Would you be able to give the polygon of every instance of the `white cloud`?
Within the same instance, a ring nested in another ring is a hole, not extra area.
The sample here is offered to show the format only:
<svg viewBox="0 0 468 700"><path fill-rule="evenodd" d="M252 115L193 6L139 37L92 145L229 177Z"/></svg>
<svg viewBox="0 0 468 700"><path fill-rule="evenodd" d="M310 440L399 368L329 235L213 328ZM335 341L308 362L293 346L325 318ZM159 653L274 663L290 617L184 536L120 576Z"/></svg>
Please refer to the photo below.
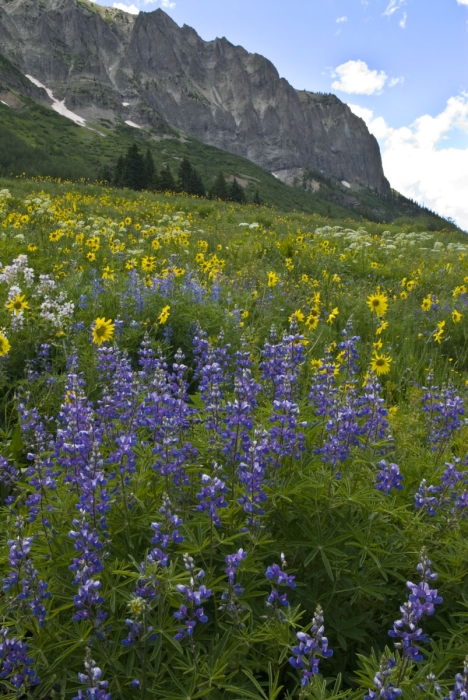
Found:
<svg viewBox="0 0 468 700"><path fill-rule="evenodd" d="M405 0L390 0L389 4L383 14L385 16L389 16L389 17L396 11L404 4Z"/></svg>
<svg viewBox="0 0 468 700"><path fill-rule="evenodd" d="M336 68L332 75L340 79L332 82L332 88L342 91L349 94L363 94L370 95L380 91L383 87L388 77L382 70L379 74L377 70L370 70L365 62L359 60L355 61L351 60Z"/></svg>
<svg viewBox="0 0 468 700"><path fill-rule="evenodd" d="M390 86L388 87L393 87L399 84L403 84L404 82L404 78L402 75L401 77L395 78L391 78L388 84Z"/></svg>
<svg viewBox="0 0 468 700"><path fill-rule="evenodd" d="M175 7L177 3L170 1L172 0L160 0L161 7L167 9L171 9ZM145 4L156 4L157 0L144 0Z"/></svg>
<svg viewBox="0 0 468 700"><path fill-rule="evenodd" d="M400 20L399 25L402 29L406 28L407 14L405 11L403 14L403 18Z"/></svg>
<svg viewBox="0 0 468 700"><path fill-rule="evenodd" d="M344 23L348 21L348 18L345 16L341 16L343 17L339 17L336 19L336 23Z"/></svg>
<svg viewBox="0 0 468 700"><path fill-rule="evenodd" d="M443 215L453 217L459 225L468 230L468 148L442 147L449 133L458 129L468 134L468 92L449 99L444 110L436 116L424 115L415 120L410 126L397 129L390 127L381 116L374 118L372 110L349 104L352 111L363 119L381 144L384 170L392 186L406 196L412 198Z"/></svg>
<svg viewBox="0 0 468 700"><path fill-rule="evenodd" d="M468 5L468 0L457 0L458 4L464 5Z"/></svg>
<svg viewBox="0 0 468 700"><path fill-rule="evenodd" d="M114 2L113 6L115 9L119 9L125 12L133 14L139 14L140 10L133 4L128 6L123 3L115 2Z"/></svg>

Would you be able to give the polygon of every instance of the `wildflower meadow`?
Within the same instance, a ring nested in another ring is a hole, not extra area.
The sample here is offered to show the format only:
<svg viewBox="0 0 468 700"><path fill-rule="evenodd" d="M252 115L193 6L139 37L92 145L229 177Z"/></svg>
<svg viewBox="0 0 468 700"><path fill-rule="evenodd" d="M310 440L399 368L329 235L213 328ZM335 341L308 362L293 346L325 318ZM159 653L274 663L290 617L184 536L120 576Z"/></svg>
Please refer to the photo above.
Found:
<svg viewBox="0 0 468 700"><path fill-rule="evenodd" d="M2 588L0 599L0 697L11 698L211 700L329 700L468 699L468 398L468 240L460 233L418 230L418 226L330 220L297 212L286 214L266 207L80 185L6 180L0 181L0 553Z"/></svg>

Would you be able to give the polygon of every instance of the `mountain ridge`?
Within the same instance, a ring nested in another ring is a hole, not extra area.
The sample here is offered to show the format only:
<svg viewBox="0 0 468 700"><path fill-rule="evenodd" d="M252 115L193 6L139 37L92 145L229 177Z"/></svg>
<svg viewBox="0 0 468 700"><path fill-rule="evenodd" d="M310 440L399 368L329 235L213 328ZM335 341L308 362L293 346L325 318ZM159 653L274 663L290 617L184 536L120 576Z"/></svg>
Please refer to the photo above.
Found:
<svg viewBox="0 0 468 700"><path fill-rule="evenodd" d="M104 8L84 0L0 0L0 52L21 72L35 77L77 114L90 121L105 119L115 124L125 122L161 131L173 126L207 144L247 158L284 181L290 180L293 173L310 170L385 194L391 191L384 174L378 144L362 120L335 96L295 90L279 73L271 61L258 54L253 54L221 37L207 43L188 25L178 26L162 9L133 16L113 8Z"/></svg>

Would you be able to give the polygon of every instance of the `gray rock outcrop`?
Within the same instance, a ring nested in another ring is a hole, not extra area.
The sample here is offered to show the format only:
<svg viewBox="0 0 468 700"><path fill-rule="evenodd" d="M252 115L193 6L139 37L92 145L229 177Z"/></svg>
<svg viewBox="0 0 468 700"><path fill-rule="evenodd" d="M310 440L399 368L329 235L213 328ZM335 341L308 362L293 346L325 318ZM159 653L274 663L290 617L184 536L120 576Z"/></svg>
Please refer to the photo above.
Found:
<svg viewBox="0 0 468 700"><path fill-rule="evenodd" d="M223 38L205 43L189 26L179 27L162 9L134 16L115 9L101 7L84 0L0 0L0 52L22 73L34 76L71 110L88 120L104 119L129 121L144 127L162 129L168 124L186 132L203 142L246 157L286 182L291 172L311 171L383 192L390 190L383 172L379 146L363 121L335 96L298 91L280 76L271 62L258 54L252 54Z"/></svg>

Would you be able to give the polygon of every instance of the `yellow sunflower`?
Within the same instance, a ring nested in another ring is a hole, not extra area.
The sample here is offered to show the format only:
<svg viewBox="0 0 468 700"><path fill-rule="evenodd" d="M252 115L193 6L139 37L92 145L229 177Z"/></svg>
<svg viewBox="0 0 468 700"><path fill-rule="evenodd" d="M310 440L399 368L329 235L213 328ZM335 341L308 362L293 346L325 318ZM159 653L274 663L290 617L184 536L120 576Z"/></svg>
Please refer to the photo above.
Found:
<svg viewBox="0 0 468 700"><path fill-rule="evenodd" d="M30 308L28 304L25 300L25 295L19 296L21 295L16 295L14 299L10 299L6 304L6 308L10 311L16 316L20 314L24 309L28 309Z"/></svg>
<svg viewBox="0 0 468 700"><path fill-rule="evenodd" d="M385 330L388 326L389 325L387 321L382 321L380 326L376 329L376 334L379 335Z"/></svg>
<svg viewBox="0 0 468 700"><path fill-rule="evenodd" d="M100 346L104 342L110 339L113 335L115 327L112 320L107 320L103 317L104 318L98 318L95 320L92 337L93 342Z"/></svg>
<svg viewBox="0 0 468 700"><path fill-rule="evenodd" d="M158 318L158 321L159 325L164 325L167 321L170 315L170 306L168 305L163 308Z"/></svg>
<svg viewBox="0 0 468 700"><path fill-rule="evenodd" d="M10 343L6 337L2 334L0 332L0 356L2 356L6 355L10 351L11 347Z"/></svg>
<svg viewBox="0 0 468 700"><path fill-rule="evenodd" d="M291 324L293 320L297 321L299 323L303 322L305 320L305 316L303 312L299 309L292 313L292 314L288 319Z"/></svg>
<svg viewBox="0 0 468 700"><path fill-rule="evenodd" d="M459 323L462 318L462 314L456 310L454 309L452 312L452 321L455 323Z"/></svg>
<svg viewBox="0 0 468 700"><path fill-rule="evenodd" d="M145 272L151 272L155 270L156 266L156 260L154 256L146 256L142 258L141 266L142 268Z"/></svg>
<svg viewBox="0 0 468 700"><path fill-rule="evenodd" d="M274 272L269 272L268 275L268 287L275 287L278 283L279 279L278 275Z"/></svg>
<svg viewBox="0 0 468 700"><path fill-rule="evenodd" d="M102 276L103 279L109 279L114 280L115 277L114 270L111 269L110 266L106 266L103 271Z"/></svg>
<svg viewBox="0 0 468 700"><path fill-rule="evenodd" d="M388 298L385 293L378 292L377 294L371 294L367 299L367 304L370 310L380 317L384 316L386 314L388 307Z"/></svg>
<svg viewBox="0 0 468 700"><path fill-rule="evenodd" d="M382 355L375 353L374 357L371 360L371 368L378 376L386 374L390 372L391 364L392 359L388 356Z"/></svg>

